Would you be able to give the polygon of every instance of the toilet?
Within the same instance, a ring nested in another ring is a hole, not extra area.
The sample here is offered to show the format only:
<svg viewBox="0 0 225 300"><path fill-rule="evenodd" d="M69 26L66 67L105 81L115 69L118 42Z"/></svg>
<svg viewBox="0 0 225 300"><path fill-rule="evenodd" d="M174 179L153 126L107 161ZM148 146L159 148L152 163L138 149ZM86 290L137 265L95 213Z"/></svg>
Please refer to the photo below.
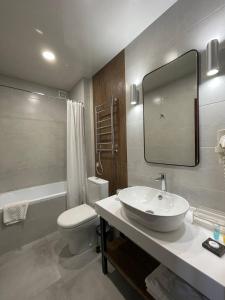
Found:
<svg viewBox="0 0 225 300"><path fill-rule="evenodd" d="M70 252L74 255L79 254L90 248L95 246L97 241L96 227L99 223L99 218L94 208L95 202L102 199L108 197L108 181L100 178L94 177L89 177L87 187L87 203L75 207L67 210L58 216L57 223L58 227L63 237L67 242Z"/></svg>

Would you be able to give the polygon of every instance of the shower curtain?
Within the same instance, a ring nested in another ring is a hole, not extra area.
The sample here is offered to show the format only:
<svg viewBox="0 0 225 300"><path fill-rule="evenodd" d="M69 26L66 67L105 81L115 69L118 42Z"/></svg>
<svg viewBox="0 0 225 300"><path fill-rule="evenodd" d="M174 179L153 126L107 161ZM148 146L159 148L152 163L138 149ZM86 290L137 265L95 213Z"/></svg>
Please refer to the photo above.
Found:
<svg viewBox="0 0 225 300"><path fill-rule="evenodd" d="M84 107L82 103L75 102L68 99L67 104L67 207L68 209L79 205L86 202L86 176L87 178L86 169L85 146L84 133Z"/></svg>

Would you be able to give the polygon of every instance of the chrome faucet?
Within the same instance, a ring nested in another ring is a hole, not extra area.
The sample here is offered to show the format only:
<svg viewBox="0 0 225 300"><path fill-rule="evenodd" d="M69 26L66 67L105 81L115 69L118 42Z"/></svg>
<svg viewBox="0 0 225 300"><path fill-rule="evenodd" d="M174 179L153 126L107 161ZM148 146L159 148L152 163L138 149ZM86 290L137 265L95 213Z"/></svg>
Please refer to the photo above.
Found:
<svg viewBox="0 0 225 300"><path fill-rule="evenodd" d="M164 173L160 173L160 177L154 178L155 181L161 181L161 189L163 192L167 192L167 187L166 178L166 174Z"/></svg>

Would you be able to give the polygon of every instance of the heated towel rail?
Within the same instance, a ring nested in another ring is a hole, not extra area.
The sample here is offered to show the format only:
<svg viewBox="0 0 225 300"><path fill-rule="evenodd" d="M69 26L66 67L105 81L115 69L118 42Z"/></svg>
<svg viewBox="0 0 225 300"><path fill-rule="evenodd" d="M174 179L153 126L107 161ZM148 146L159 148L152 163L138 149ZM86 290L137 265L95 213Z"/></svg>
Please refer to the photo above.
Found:
<svg viewBox="0 0 225 300"><path fill-rule="evenodd" d="M118 99L113 97L112 98L110 102L106 102L95 107L95 124L96 146L96 153L103 152L112 152L113 155L115 153L113 152L118 152L118 147L115 143L115 134L114 115L115 111L116 113L115 107L118 101Z"/></svg>
<svg viewBox="0 0 225 300"><path fill-rule="evenodd" d="M108 102L103 103L99 105L95 106L95 135L96 149L96 153L98 156L98 161L96 164L96 171L98 175L102 175L103 173L103 169L101 161L101 153L104 152L111 152L113 157L114 157L115 152L118 152L118 146L115 142L115 127L114 116L116 112L116 107L118 103L118 98L112 97L110 101Z"/></svg>

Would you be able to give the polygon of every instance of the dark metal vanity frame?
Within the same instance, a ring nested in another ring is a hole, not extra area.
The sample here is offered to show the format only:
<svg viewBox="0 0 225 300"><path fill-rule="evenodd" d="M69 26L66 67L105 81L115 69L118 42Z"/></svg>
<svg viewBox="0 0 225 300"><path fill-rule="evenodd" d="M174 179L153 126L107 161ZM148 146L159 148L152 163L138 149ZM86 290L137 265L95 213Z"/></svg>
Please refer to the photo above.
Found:
<svg viewBox="0 0 225 300"><path fill-rule="evenodd" d="M104 219L100 217L100 221L101 239L101 250L102 256L101 254L102 262L102 272L105 274L109 273L108 272L107 255L106 256L107 246L107 240L106 227L107 223Z"/></svg>
<svg viewBox="0 0 225 300"><path fill-rule="evenodd" d="M148 254L131 240L121 233L120 232L120 236L108 241L108 233L109 233L107 221L100 216L101 241L102 263L102 272L106 275L108 272L108 260L113 266L128 283L143 299L148 300L154 300L154 298L147 292L145 282L145 278L158 267L160 263Z"/></svg>

